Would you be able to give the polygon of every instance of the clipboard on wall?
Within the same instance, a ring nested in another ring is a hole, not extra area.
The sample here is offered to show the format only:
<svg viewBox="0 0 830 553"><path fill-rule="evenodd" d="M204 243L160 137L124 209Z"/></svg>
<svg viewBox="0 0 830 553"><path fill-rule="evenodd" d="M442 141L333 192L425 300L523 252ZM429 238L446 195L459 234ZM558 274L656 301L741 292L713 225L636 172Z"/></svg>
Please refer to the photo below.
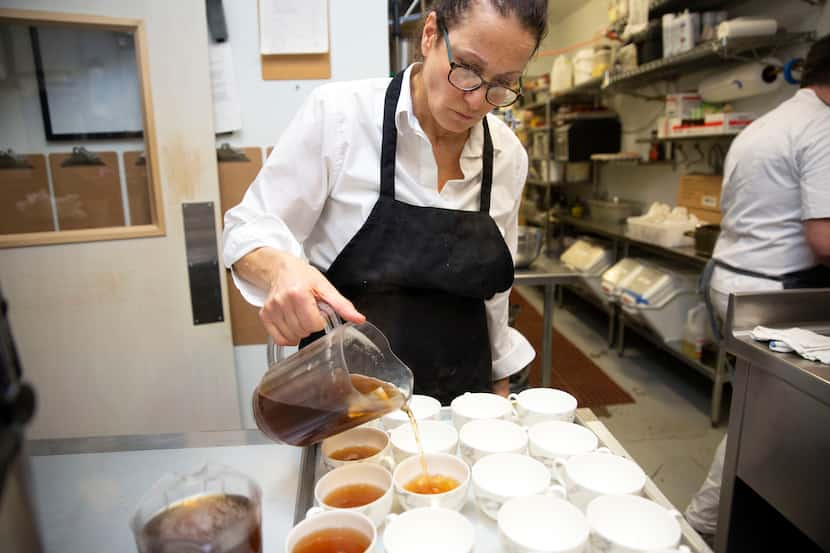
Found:
<svg viewBox="0 0 830 553"><path fill-rule="evenodd" d="M0 234L13 234L37 232L55 231L53 205L49 188L46 167L46 157L42 154L31 154L17 155L10 151L0 152Z"/></svg>
<svg viewBox="0 0 830 553"><path fill-rule="evenodd" d="M263 80L296 80L331 79L329 8L327 0L257 0L260 35L261 67Z"/></svg>
<svg viewBox="0 0 830 553"><path fill-rule="evenodd" d="M259 147L239 148L232 148L227 144L223 144L217 151L218 170L220 194L220 207L223 218L226 211L238 204L262 167L262 152ZM267 344L267 334L259 318L258 309L247 302L233 283L230 270L226 270L227 285L228 291L233 345Z"/></svg>
<svg viewBox="0 0 830 553"><path fill-rule="evenodd" d="M91 152L81 147L75 147L72 153L61 153L49 154L49 161L53 179L53 185L60 230L118 227L125 225L120 176L116 152Z"/></svg>
<svg viewBox="0 0 830 553"><path fill-rule="evenodd" d="M152 211L150 191L150 184L148 176L148 168L144 151L124 151L123 157L131 225L147 225L152 224Z"/></svg>

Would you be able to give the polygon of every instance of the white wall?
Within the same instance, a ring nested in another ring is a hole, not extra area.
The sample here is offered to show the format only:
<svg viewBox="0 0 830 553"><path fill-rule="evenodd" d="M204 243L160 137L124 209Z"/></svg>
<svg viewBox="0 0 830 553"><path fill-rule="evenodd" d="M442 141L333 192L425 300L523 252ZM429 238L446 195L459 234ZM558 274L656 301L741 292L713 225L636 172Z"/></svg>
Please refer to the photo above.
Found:
<svg viewBox="0 0 830 553"><path fill-rule="evenodd" d="M235 146L266 146L275 144L295 112L313 89L326 81L318 80L263 81L261 76L256 2L252 0L223 2L228 28L229 40L232 50L242 109L243 129L230 136L220 136L216 143L227 142ZM330 37L332 74L331 81L338 81L387 76L389 71L388 25L386 0L359 0L359 10L355 0L330 0Z"/></svg>
<svg viewBox="0 0 830 553"><path fill-rule="evenodd" d="M657 201L675 204L679 176L691 172L712 172L706 164L697 163L689 166L680 165L675 171L671 166L656 166L650 167L614 165L604 167L601 174L601 192L646 203ZM744 3L729 12L729 16L757 15L775 17L780 25L791 31L817 30L818 37L830 33L830 3L820 7L813 7L799 0L758 0ZM583 6L562 19L549 21L549 32L539 51L559 49L591 38L608 23L606 0L587 0ZM607 99L606 103L620 115L624 130L622 149L647 154L649 145L635 143L637 138L647 138L654 127L654 119L662 113L662 104L643 100L620 94ZM773 108L796 92L797 87L788 86L775 93L733 102L736 111L750 111L760 115ZM639 92L658 95L667 91L694 90L701 78L709 71L682 77L672 89L665 83L657 83ZM550 71L554 57L538 56L528 67L528 75L536 75ZM797 55L803 56L808 46L804 45L785 49L775 54L783 61ZM566 190L569 196L591 197L591 189L569 186ZM692 144L684 145L692 157L698 156L692 149ZM705 154L712 142L701 142Z"/></svg>

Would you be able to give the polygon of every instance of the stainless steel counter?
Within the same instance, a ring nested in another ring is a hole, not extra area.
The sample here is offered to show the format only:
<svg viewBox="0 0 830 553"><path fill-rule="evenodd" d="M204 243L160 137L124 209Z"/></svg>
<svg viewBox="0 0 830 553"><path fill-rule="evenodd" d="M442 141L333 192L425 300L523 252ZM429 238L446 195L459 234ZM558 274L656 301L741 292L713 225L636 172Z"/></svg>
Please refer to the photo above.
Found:
<svg viewBox="0 0 830 553"><path fill-rule="evenodd" d="M541 372L542 386L550 387L551 383L552 347L553 321L553 314L555 299L555 290L557 285L573 282L578 279L578 275L558 260L542 253L527 269L519 269L515 271L514 285L544 285L543 322L542 368Z"/></svg>
<svg viewBox="0 0 830 553"><path fill-rule="evenodd" d="M796 551L800 553L830 550L830 452L830 366L808 361L793 353L771 352L766 343L753 341L748 334L757 325L778 328L802 327L830 335L830 289L790 291L732 295L727 316L725 347L737 360L721 497L716 549L719 553L751 551Z"/></svg>

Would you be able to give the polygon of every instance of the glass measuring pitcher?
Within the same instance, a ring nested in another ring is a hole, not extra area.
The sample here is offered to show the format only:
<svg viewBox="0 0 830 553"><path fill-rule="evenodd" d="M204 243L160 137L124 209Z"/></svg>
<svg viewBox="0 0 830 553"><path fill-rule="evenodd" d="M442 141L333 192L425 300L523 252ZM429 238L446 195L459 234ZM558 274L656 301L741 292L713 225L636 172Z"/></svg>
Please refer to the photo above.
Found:
<svg viewBox="0 0 830 553"><path fill-rule="evenodd" d="M411 395L413 386L413 373L392 351L388 339L369 321L359 325L352 323L341 324L338 316L327 304L318 303L326 321L326 334L287 358L283 358L283 348L275 345L269 338L269 368L254 392L252 400L254 417L260 430L275 441L298 446L305 446L364 423L401 408Z"/></svg>
<svg viewBox="0 0 830 553"><path fill-rule="evenodd" d="M131 520L131 525L139 553L260 553L262 548L261 531L261 490L255 482L246 476L222 465L206 465L195 473L186 475L168 474L162 477L142 498Z"/></svg>

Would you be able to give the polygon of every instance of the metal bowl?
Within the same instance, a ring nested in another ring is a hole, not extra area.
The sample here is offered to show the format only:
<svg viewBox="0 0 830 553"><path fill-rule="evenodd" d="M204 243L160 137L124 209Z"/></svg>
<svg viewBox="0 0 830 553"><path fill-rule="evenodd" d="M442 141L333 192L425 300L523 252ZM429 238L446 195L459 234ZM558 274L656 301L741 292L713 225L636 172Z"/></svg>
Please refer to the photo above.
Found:
<svg viewBox="0 0 830 553"><path fill-rule="evenodd" d="M537 258L540 253L543 241L544 232L542 228L523 226L518 226L518 242L516 255L514 261L515 268L526 268Z"/></svg>

